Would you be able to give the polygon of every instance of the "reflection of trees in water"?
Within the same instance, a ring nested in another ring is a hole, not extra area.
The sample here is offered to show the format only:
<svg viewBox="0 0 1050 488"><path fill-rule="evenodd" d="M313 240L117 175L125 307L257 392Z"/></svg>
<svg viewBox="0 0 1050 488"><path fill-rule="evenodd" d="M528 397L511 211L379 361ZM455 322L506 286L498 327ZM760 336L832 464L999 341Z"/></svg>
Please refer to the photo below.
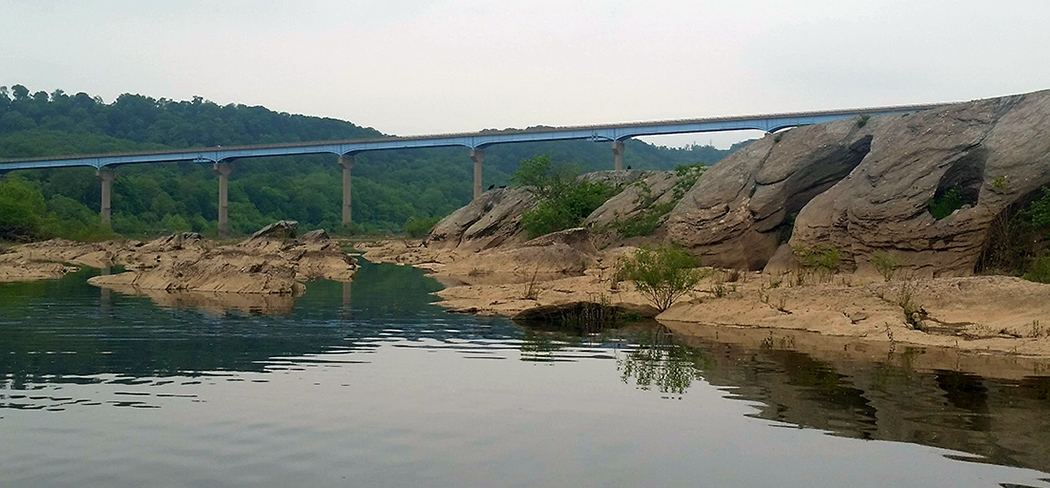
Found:
<svg viewBox="0 0 1050 488"><path fill-rule="evenodd" d="M640 337L637 348L624 354L617 361L622 380L629 384L633 378L636 387L645 390L656 389L665 394L680 395L686 392L694 380L702 379L701 370L709 366L709 358L699 350L676 344L670 331L663 327L659 327Z"/></svg>
<svg viewBox="0 0 1050 488"><path fill-rule="evenodd" d="M522 361L550 362L555 360L555 352L564 347L564 343L560 343L554 340L551 334L547 333L541 333L527 329L524 329L521 346L521 357Z"/></svg>
<svg viewBox="0 0 1050 488"><path fill-rule="evenodd" d="M33 383L70 383L88 375L115 374L132 378L195 374L211 371L265 372L271 359L323 353L335 349L374 349L380 339L388 336L387 329L397 329L399 336L411 340L426 338L439 340L479 336L508 336L515 333L513 327L498 319L448 315L433 303L431 292L441 288L434 280L426 279L419 269L393 265L374 265L363 261L357 278L362 285L352 288L341 283L322 281L309 283L306 294L287 306L283 316L262 316L222 309L224 313L202 313L199 304L182 301L158 308L149 298L114 293L108 299L100 298L100 291L85 281L99 272L90 269L55 280L26 283L0 284L0 387L21 389ZM271 299L266 296L245 299Z"/></svg>
<svg viewBox="0 0 1050 488"><path fill-rule="evenodd" d="M900 441L971 453L982 457L965 459L1050 471L1050 405L1045 400L1050 388L1050 377L1031 377L1021 380L990 379L950 370L918 370L912 361L926 352L920 348L909 348L880 362L846 359L831 350L807 354L794 350L789 341L771 336L756 347L749 344L686 338L687 344L705 351L712 360L703 370L703 377L709 384L733 393L728 397L750 401L758 410L750 416L828 431L835 435L864 439Z"/></svg>

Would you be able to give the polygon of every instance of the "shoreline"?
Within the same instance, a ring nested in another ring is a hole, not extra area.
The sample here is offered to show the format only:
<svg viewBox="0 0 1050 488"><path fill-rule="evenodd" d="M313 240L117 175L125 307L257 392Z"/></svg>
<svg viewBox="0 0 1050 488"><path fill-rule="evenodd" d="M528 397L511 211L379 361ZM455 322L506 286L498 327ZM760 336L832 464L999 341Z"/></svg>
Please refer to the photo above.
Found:
<svg viewBox="0 0 1050 488"><path fill-rule="evenodd" d="M354 245L368 261L412 266L423 270L443 285L437 304L451 312L512 317L527 311L582 302L616 306L636 316L651 318L683 337L740 336L752 343L771 337L787 337L808 349L801 352L823 355L838 348L875 351L888 358L896 349L916 347L937 349L936 356L957 358L937 362L943 366L961 363L984 364L979 360L959 358L994 357L999 364L1025 363L1023 367L1010 366L999 373L987 365L972 370L982 374L1050 374L1050 290L1050 286L1004 276L982 276L891 281L857 274L809 275L804 283L792 283L798 276L716 270L688 295L665 312L656 311L630 283L613 281L621 254L633 248L581 251L561 243L478 252L427 248L419 241L384 240ZM99 268L122 262L141 263L144 255L168 257L154 243L116 242L81 244L58 240L15 247L0 256L0 281L26 281L58 278L80 266ZM218 293L243 298L239 308L277 311L290 308L295 293ZM194 303L218 292L166 289L166 293L115 283L104 287L147 296L165 295L167 301ZM905 291L921 313L922 331L908 324L898 302ZM192 256L215 246L204 240ZM170 255L186 254L189 246L181 245ZM134 248L135 260L122 255Z"/></svg>
<svg viewBox="0 0 1050 488"><path fill-rule="evenodd" d="M612 284L619 256L632 248L609 249L587 257L587 266L576 275L534 273L551 269L511 249L471 252L423 247L420 241L387 240L357 245L366 260L419 267L447 287L435 294L443 300L436 303L452 312L511 317L541 306L565 305L577 302L602 303L635 311L653 310L650 316L679 334L704 338L712 330L728 328L764 331L775 334L804 332L888 351L896 347L937 348L954 354L1032 359L1030 374L1050 374L1050 339L1050 286L1007 276L980 276L887 281L877 276L859 274L809 275L803 283L793 284L794 275L717 270L689 295L664 312L657 313L629 283ZM918 329L907 322L900 302L906 298L923 324Z"/></svg>

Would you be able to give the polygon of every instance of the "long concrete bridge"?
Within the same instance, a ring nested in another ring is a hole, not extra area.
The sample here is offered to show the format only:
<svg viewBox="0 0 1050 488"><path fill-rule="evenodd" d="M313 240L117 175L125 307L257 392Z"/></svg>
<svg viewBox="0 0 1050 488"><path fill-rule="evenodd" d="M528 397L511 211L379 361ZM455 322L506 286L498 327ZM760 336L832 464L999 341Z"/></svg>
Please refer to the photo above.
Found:
<svg viewBox="0 0 1050 488"><path fill-rule="evenodd" d="M945 104L922 104L837 110L626 123L526 129L371 139L188 149L151 152L73 156L66 157L0 160L0 175L16 170L74 167L95 167L101 182L101 218L104 224L110 224L112 182L115 177L114 168L119 165L179 162L211 163L219 178L219 197L218 218L220 235L228 235L228 178L233 172L232 160L249 158L330 153L339 156L339 163L343 170L343 197L342 222L344 226L351 223L351 174L355 154L367 151L462 146L471 149L469 154L474 166L473 188L474 199L482 193L482 165L485 158L484 149L490 145L521 142L572 140L589 140L599 142L611 142L615 170L622 170L624 141L633 137L738 130L758 130L773 132L790 127L822 123L855 116L909 113L938 107Z"/></svg>

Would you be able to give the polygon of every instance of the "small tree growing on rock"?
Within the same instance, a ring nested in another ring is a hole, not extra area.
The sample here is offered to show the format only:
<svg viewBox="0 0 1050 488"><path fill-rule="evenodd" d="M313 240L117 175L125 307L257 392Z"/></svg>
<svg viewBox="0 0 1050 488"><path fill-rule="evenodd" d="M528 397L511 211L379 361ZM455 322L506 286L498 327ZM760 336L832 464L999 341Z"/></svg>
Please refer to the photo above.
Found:
<svg viewBox="0 0 1050 488"><path fill-rule="evenodd" d="M878 250L871 254L870 259L870 263L883 278L888 282L892 280L897 271L903 264L899 258L883 250Z"/></svg>
<svg viewBox="0 0 1050 488"><path fill-rule="evenodd" d="M637 290L645 296L650 303L660 311L666 310L676 301L691 291L702 279L710 274L710 270L698 269L700 258L691 255L681 247L665 244L657 247L643 246L638 248L633 255L625 256L621 264L620 277L633 282Z"/></svg>

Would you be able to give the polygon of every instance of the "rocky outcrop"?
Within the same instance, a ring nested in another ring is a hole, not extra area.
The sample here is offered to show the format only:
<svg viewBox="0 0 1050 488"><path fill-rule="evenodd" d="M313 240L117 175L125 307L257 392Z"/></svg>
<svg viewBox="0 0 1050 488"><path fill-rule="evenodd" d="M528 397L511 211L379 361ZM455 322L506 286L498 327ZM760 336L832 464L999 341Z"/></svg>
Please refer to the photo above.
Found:
<svg viewBox="0 0 1050 488"><path fill-rule="evenodd" d="M808 203L798 216L790 245L811 248L831 246L841 249L845 268L868 268L870 254L875 250L887 250L920 275L966 275L974 272L982 252L989 243L992 225L998 217L1034 198L1041 187L1050 184L1050 90L1023 95L961 103L880 122L872 133L871 151L850 175ZM930 203L955 187L966 205L938 221L929 211Z"/></svg>
<svg viewBox="0 0 1050 488"><path fill-rule="evenodd" d="M868 153L875 132L898 116L882 116L847 119L825 124L800 127L766 137L729 156L706 171L671 212L666 225L667 237L703 257L707 265L761 270L790 230L794 216L813 198L850 173Z"/></svg>
<svg viewBox="0 0 1050 488"><path fill-rule="evenodd" d="M520 224L522 213L536 206L537 200L526 188L501 188L486 192L469 204L459 209L440 221L430 232L424 241L426 246L440 249L453 248L470 251L479 251L499 247L511 247L523 244L529 239ZM604 171L585 174L581 178L590 181L606 183L614 187L624 187L650 173L638 170L627 171Z"/></svg>
<svg viewBox="0 0 1050 488"><path fill-rule="evenodd" d="M118 261L126 266L129 271L121 274L92 277L88 282L97 286L132 289L221 293L277 294L298 294L304 289L303 282L313 279L325 279L350 282L356 270L356 261L342 251L339 245L322 232L312 232L295 241L273 236L286 235L296 227L284 225L271 228L271 232L259 233L235 245L217 247L193 234L183 234L161 238L120 253Z"/></svg>
<svg viewBox="0 0 1050 488"><path fill-rule="evenodd" d="M462 248L468 250L483 250L502 245L520 244L526 240L520 226L521 214L535 205L535 197L524 188L502 188L487 192L443 219L430 231L425 241L427 246L441 248Z"/></svg>
<svg viewBox="0 0 1050 488"><path fill-rule="evenodd" d="M657 219L654 224L661 224L670 208L676 203L675 187L678 179L674 172L664 171L649 172L644 178L635 181L590 214L583 223L593 231L596 245L603 248L616 243L627 243L631 245L662 239L661 233L630 239L621 234L621 230L633 222L653 218Z"/></svg>
<svg viewBox="0 0 1050 488"><path fill-rule="evenodd" d="M267 237L281 239L286 239L295 238L297 233L298 225L298 221L282 220L268 225L257 231L250 237L257 238Z"/></svg>
<svg viewBox="0 0 1050 488"><path fill-rule="evenodd" d="M597 256L598 252L591 239L589 231L585 228L575 228L549 234L523 243L514 247L495 249L473 255L469 258L455 261L434 270L446 276L453 276L465 283L475 283L490 282L489 275L497 275L499 281L521 282L541 278L546 280L557 277L582 275L589 265Z"/></svg>

